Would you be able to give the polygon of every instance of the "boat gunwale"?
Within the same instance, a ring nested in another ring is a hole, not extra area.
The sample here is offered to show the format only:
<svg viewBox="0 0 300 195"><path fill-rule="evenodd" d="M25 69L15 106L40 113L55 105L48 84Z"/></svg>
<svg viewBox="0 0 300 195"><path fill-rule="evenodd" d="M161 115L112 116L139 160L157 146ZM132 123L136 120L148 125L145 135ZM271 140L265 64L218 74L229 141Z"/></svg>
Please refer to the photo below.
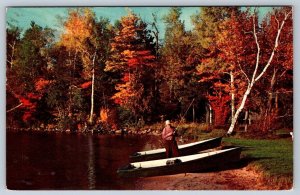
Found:
<svg viewBox="0 0 300 195"><path fill-rule="evenodd" d="M167 160L173 160L180 159L180 161L183 157L183 159L187 159L190 157L195 157L194 159L183 161L181 162L184 163L190 162L194 161L208 157L218 154L222 154L222 153L231 151L232 150L236 150L241 148L239 147L232 147L234 148L230 148L221 150L213 151L197 154L189 155L185 156L177 157L168 158L155 160L145 161L135 162L129 164L134 165L132 166L136 167L130 170L143 169L156 168L161 167L165 167L167 166L166 163L164 165L156 166L147 167L139 166L135 166L135 164L139 164L141 165L147 163L163 162L167 162ZM196 158L198 156L204 156L202 157ZM211 153L213 154L210 154Z"/></svg>
<svg viewBox="0 0 300 195"><path fill-rule="evenodd" d="M144 151L140 151L136 153L139 155L133 156L135 155L131 155L131 157L140 157L148 155L154 155L160 153L165 152L165 148L161 148L157 149ZM222 139L222 137L214 137L216 138L206 139L208 140L203 140L196 142L189 143L181 145L178 146L179 151L180 150L194 146L196 146L196 145L212 141L220 139Z"/></svg>

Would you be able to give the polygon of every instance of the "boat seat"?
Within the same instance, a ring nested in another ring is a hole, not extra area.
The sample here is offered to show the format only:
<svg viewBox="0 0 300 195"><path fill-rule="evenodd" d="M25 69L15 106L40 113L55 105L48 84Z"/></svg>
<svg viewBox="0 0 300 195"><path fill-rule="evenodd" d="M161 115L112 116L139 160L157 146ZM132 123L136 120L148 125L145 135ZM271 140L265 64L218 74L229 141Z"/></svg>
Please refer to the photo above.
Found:
<svg viewBox="0 0 300 195"><path fill-rule="evenodd" d="M166 165L172 165L177 164L183 162L179 159L175 159L171 160L167 160L166 162Z"/></svg>

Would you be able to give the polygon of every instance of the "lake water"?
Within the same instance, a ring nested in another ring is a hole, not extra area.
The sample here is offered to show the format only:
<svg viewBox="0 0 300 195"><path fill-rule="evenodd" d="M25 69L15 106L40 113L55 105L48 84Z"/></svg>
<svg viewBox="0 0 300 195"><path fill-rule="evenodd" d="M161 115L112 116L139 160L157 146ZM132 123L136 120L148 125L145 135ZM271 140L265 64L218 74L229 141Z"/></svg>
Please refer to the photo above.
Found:
<svg viewBox="0 0 300 195"><path fill-rule="evenodd" d="M160 147L159 138L151 136L110 135L84 134L50 133L22 132L12 133L7 133L7 154L6 158L7 176L7 185L8 189L20 190L47 189L64 190L62 189L73 190L86 190L90 189L103 190L131 190L135 189L136 179L127 179L119 178L116 172L119 167L126 165L129 161L129 155L138 151L152 149Z"/></svg>

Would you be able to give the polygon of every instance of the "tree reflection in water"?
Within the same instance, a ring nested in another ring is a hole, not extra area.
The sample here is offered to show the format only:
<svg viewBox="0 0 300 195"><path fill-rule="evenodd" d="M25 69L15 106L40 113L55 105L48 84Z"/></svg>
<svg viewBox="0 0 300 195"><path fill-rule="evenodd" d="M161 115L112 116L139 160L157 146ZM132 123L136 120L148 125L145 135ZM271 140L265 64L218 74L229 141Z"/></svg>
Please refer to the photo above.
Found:
<svg viewBox="0 0 300 195"><path fill-rule="evenodd" d="M136 179L127 179L119 178L116 172L119 167L126 165L129 161L129 155L138 151L152 149L160 147L159 142L160 138L146 135L145 136L137 135L136 136L130 135L121 136L117 135L104 135L90 134L54 133L22 132L16 133L8 132L6 141L7 145L7 185L8 189L18 190L49 189L62 190L60 189L77 190L86 190L90 189L105 190L127 190L134 189Z"/></svg>

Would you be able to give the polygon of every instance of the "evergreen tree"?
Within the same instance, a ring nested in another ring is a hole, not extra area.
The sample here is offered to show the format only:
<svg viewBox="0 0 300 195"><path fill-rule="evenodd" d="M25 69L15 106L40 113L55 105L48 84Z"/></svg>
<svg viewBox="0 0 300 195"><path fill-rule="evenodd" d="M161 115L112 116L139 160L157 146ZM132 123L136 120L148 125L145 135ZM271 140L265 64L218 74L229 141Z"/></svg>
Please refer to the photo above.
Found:
<svg viewBox="0 0 300 195"><path fill-rule="evenodd" d="M44 90L48 83L48 78L49 50L53 42L54 35L52 30L48 28L43 28L33 22L31 22L30 28L26 30L17 47L15 50L14 59L12 60L13 64L8 70L9 81L7 83L7 88L10 93L18 100L20 107L18 107L18 111L22 112L22 118L24 122L28 122L33 121L38 118L42 117L41 121L48 117L42 119L44 114L49 115L41 109L39 111L36 107L42 107L43 103L41 100L45 95L46 91ZM15 75L12 78L11 75Z"/></svg>
<svg viewBox="0 0 300 195"><path fill-rule="evenodd" d="M198 102L201 98L201 94L198 94L199 90L196 77L195 70L195 64L189 61L190 52L192 47L192 37L190 32L185 31L184 26L184 22L180 20L181 8L176 7L170 9L169 12L163 19L166 25L166 28L164 44L162 48L163 71L161 77L164 79L165 85L162 85L161 90L162 96L162 101L166 106L165 111L169 113L172 112L171 117L176 117L176 113L177 114L184 118L191 105L196 106L198 105Z"/></svg>

